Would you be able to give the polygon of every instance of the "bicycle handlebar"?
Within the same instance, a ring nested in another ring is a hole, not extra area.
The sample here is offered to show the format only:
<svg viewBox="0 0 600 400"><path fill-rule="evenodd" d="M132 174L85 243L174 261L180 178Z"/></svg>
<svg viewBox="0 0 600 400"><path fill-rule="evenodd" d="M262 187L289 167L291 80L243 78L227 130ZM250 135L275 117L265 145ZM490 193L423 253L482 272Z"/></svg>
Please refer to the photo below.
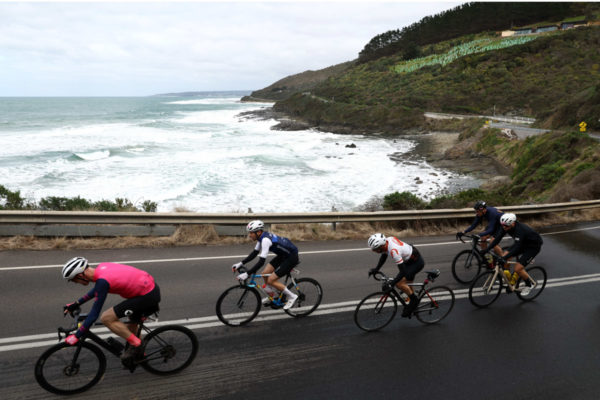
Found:
<svg viewBox="0 0 600 400"><path fill-rule="evenodd" d="M467 234L461 234L463 235L459 236L459 240L463 243L467 243L463 240L463 237L466 237L477 242L480 240L480 236L476 234L471 235Z"/></svg>
<svg viewBox="0 0 600 400"><path fill-rule="evenodd" d="M388 278L383 272L377 271L372 275L375 280L380 281L389 280L392 278Z"/></svg>
<svg viewBox="0 0 600 400"><path fill-rule="evenodd" d="M69 334L70 333L78 328L77 324L79 315L81 314L81 309L78 307L77 309L71 312L65 313L64 316L68 314L72 317L74 318L74 322L71 326L67 328L59 327L58 330L58 338L59 342L63 339L62 334L64 334L65 339Z"/></svg>

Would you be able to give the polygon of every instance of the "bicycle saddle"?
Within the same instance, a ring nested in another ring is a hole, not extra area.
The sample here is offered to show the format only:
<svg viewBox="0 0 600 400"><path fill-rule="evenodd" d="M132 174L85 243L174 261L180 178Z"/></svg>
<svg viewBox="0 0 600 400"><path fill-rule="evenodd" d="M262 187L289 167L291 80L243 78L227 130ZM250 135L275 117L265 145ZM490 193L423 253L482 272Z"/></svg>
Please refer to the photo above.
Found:
<svg viewBox="0 0 600 400"><path fill-rule="evenodd" d="M436 269L437 270L424 271L427 273L427 277L429 280L433 280L439 276L440 275L440 271Z"/></svg>

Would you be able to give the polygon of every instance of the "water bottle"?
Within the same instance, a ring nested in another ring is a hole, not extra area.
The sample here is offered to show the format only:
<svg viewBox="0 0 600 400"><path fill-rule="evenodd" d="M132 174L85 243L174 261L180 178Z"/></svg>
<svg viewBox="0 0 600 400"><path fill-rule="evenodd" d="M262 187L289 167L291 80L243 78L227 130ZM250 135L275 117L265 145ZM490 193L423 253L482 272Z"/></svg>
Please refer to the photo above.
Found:
<svg viewBox="0 0 600 400"><path fill-rule="evenodd" d="M508 282L512 284L513 284L512 279L512 278L511 274L509 270L504 270L503 272L506 277Z"/></svg>
<svg viewBox="0 0 600 400"><path fill-rule="evenodd" d="M271 286L266 284L263 284L262 287L265 291L267 295L268 296L272 299L275 299L279 297L279 295L278 291Z"/></svg>
<svg viewBox="0 0 600 400"><path fill-rule="evenodd" d="M517 281L519 278L519 277L518 273L514 272L510 281L510 283L514 285Z"/></svg>

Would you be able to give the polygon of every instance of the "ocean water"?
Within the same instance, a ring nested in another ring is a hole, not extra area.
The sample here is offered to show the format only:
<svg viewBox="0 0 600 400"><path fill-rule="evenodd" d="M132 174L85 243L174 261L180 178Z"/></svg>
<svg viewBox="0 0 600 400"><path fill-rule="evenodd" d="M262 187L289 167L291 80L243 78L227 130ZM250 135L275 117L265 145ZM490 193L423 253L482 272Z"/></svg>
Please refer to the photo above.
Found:
<svg viewBox="0 0 600 400"><path fill-rule="evenodd" d="M158 202L158 211L171 211L178 208L199 212L297 212L355 210L374 196L381 196L394 191L410 191L423 198L431 198L456 182L467 178L434 168L423 161L405 163L397 160L414 149L415 141L325 133L312 130L282 132L269 129L278 122L239 117L241 112L268 107L260 103L242 103L238 100L247 92L210 92L191 97L161 96L126 98L0 98L0 184L12 190L20 190L23 197L36 201L47 196L80 196L93 200L127 198L138 205L147 200Z"/></svg>

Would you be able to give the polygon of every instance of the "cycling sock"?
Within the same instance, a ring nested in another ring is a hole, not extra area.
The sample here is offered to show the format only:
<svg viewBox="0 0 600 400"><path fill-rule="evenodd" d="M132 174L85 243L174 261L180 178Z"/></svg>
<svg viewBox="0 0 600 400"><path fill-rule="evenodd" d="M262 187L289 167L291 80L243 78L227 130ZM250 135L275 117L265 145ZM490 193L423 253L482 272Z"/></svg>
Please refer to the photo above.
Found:
<svg viewBox="0 0 600 400"><path fill-rule="evenodd" d="M127 341L131 346L136 347L140 346L141 342L141 341L136 335L132 333L127 339Z"/></svg>
<svg viewBox="0 0 600 400"><path fill-rule="evenodd" d="M292 292L286 287L283 292L283 293L289 297L292 297L293 298L298 296L296 295Z"/></svg>

